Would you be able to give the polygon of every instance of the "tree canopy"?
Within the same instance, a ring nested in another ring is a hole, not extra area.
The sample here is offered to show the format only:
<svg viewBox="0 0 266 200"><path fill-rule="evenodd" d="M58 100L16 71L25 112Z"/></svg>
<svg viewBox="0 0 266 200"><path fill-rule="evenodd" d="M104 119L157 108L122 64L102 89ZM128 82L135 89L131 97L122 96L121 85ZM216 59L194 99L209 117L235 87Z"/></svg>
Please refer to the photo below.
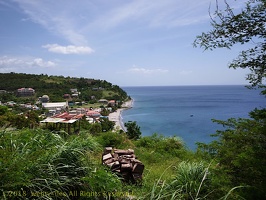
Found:
<svg viewBox="0 0 266 200"><path fill-rule="evenodd" d="M217 163L213 172L218 182L214 181L214 186L217 182L216 191L218 193L224 191L234 191L236 199L266 199L266 186L265 182L266 172L265 168L266 136L266 108L252 110L249 119L228 119L227 121L215 120L213 121L224 126L223 130L219 130L212 136L219 137L209 144L198 144L198 151ZM212 50L218 48L230 48L237 44L249 44L247 49L240 52L238 56L229 65L230 68L246 68L250 70L250 74L248 74L247 79L252 87L259 87L264 88L262 93L266 95L265 83L266 73L266 0L247 0L245 6L240 12L236 13L226 0L224 0L224 10L220 9L221 5L220 1L216 0L216 8L214 14L210 13L212 30L197 37L193 45L199 46L207 50Z"/></svg>
<svg viewBox="0 0 266 200"><path fill-rule="evenodd" d="M266 159L265 161L266 153L266 109L260 110L256 109L250 113L250 119L228 119L227 121L213 120L217 123L223 125L224 130L217 130L216 134L212 135L214 137L219 137L208 145L200 143L198 144L201 151L208 154L211 159L215 159L218 163L216 167L216 175L221 180L219 184L224 185L223 188L230 187L224 190L227 190L231 187L241 186L245 188L237 193L246 199L264 199L266 196L266 184L265 180L266 172ZM224 171L226 174L226 179L224 176ZM226 180L226 184L222 182Z"/></svg>
<svg viewBox="0 0 266 200"><path fill-rule="evenodd" d="M210 12L211 20L211 24L213 29L198 36L194 42L194 46L199 46L207 50L207 49L212 50L218 48L230 48L236 44L250 44L251 47L246 50L241 51L238 56L229 65L230 68L247 68L250 70L250 74L248 74L247 79L252 86L266 87L262 83L266 77L266 54L265 56L266 48L266 0L247 0L245 7L239 13L235 13L234 9L230 7L226 0L223 1L225 5L225 9L220 9L221 5L218 0L216 0L216 10L212 15Z"/></svg>
<svg viewBox="0 0 266 200"><path fill-rule="evenodd" d="M36 94L32 101L36 101L36 97L40 97L47 94L52 102L60 101L64 101L63 94L70 94L70 89L77 89L80 93L79 98L80 100L89 101L91 100L91 96L93 96L98 100L102 98L110 100L113 99L122 101L128 98L127 93L123 89L118 86L108 82L105 80L99 80L88 78L84 78L57 76L50 76L42 74L40 75L34 74L16 73L13 72L9 73L0 73L0 90L5 90L6 92L0 94L0 101L6 102L7 101L19 101L15 94L17 89L23 87L29 88L33 88Z"/></svg>
<svg viewBox="0 0 266 200"><path fill-rule="evenodd" d="M135 140L140 138L141 134L140 128L137 124L136 121L132 121L134 122L128 121L130 122L125 123L125 128L126 126L127 130L126 132L129 138L130 139L131 139Z"/></svg>

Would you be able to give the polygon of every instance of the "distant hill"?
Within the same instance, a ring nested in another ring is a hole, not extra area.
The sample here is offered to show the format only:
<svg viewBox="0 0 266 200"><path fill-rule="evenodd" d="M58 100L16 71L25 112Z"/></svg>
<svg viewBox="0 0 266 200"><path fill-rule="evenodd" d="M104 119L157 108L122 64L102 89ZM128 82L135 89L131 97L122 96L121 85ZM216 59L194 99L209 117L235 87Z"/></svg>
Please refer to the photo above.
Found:
<svg viewBox="0 0 266 200"><path fill-rule="evenodd" d="M76 89L80 93L78 99L86 101L90 101L92 96L98 99L104 98L108 100L113 99L122 101L128 98L127 93L118 86L104 80L99 80L87 78L66 77L62 76L51 76L42 74L40 75L33 74L17 73L12 72L10 73L0 73L0 90L7 91L0 94L0 101L4 101L9 94L9 100L10 95L16 97L16 93L17 89L22 88L33 88L35 91L35 97L40 97L44 95L48 95L50 97L50 101L60 101L64 100L63 97L64 94L71 94L70 89Z"/></svg>

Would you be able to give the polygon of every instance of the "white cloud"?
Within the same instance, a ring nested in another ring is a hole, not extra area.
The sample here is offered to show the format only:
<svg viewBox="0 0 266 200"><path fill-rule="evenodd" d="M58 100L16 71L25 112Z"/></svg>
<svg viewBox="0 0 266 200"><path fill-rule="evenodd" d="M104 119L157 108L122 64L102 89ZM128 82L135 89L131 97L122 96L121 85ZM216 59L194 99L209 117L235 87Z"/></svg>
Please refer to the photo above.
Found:
<svg viewBox="0 0 266 200"><path fill-rule="evenodd" d="M12 70L20 69L39 68L46 68L55 67L56 65L57 64L51 61L46 61L41 58L23 57L2 56L1 55L0 59L0 71L2 72L6 72Z"/></svg>
<svg viewBox="0 0 266 200"><path fill-rule="evenodd" d="M87 46L77 46L71 45L65 46L61 46L57 44L49 44L41 46L48 49L48 51L56 53L65 54L90 54L94 52L94 50Z"/></svg>
<svg viewBox="0 0 266 200"><path fill-rule="evenodd" d="M202 0L198 1L192 0L163 0L159 1L143 0L126 1L122 0L110 1L92 1L82 0L78 1L52 0L43 1L21 0L13 0L27 16L21 20L30 20L40 25L52 33L61 37L74 45L83 46L88 44L88 38L92 38L91 35L97 33L103 29L105 30L116 27L123 27L125 25L130 25L130 29L151 27L162 28L170 28L190 25L200 23L209 20L208 9L210 2L214 2L214 0Z"/></svg>
<svg viewBox="0 0 266 200"><path fill-rule="evenodd" d="M200 0L202 1L189 0L185 1L181 0L166 0L160 1L140 0L129 1L119 0L113 2L105 1L90 1L82 0L78 2L59 0L55 1L51 0L45 1L19 0L14 0L22 10L32 21L41 25L49 31L54 34L61 36L69 42L76 45L87 45L87 39L90 34L96 30L112 28L126 24L130 24L133 29L141 24L145 27L171 27L182 26L200 22L209 19L208 12L208 8L210 0Z"/></svg>
<svg viewBox="0 0 266 200"><path fill-rule="evenodd" d="M65 1L59 0L55 1L51 0L45 1L18 0L13 0L18 4L20 8L29 18L33 22L39 24L53 34L57 35L63 38L69 42L76 45L86 45L87 41L86 36L79 31L81 28L82 23L79 22L78 12L81 12L81 9L87 9L84 6L84 2L78 3L70 1ZM27 19L26 17L21 20Z"/></svg>
<svg viewBox="0 0 266 200"><path fill-rule="evenodd" d="M135 0L128 3L121 2L115 6L112 6L101 15L97 16L94 21L88 24L88 28L93 27L103 28L106 29L116 27L128 23L134 27L136 22L139 28L139 24L143 24L145 28L146 27L173 27L186 26L192 24L200 23L203 21L209 20L208 11L208 7L211 0L200 0L202 1L189 0L185 1L181 0L175 0L153 1L151 4L151 0Z"/></svg>
<svg viewBox="0 0 266 200"><path fill-rule="evenodd" d="M158 69L150 69L135 67L131 68L127 71L131 73L147 74L155 74L164 73L168 73L168 70L164 69L156 68Z"/></svg>
<svg viewBox="0 0 266 200"><path fill-rule="evenodd" d="M37 58L33 59L33 61L30 61L29 64L34 67L54 67L56 64L54 62L50 61L45 61L41 58Z"/></svg>

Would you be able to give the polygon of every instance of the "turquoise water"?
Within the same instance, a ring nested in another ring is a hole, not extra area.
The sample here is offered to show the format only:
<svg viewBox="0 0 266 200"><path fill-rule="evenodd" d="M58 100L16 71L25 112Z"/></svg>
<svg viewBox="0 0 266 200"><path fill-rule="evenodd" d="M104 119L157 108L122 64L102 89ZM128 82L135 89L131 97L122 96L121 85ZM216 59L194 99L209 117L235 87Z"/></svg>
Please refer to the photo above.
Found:
<svg viewBox="0 0 266 200"><path fill-rule="evenodd" d="M147 136L156 133L168 136L178 136L182 138L189 149L196 149L195 142L202 142L209 143L213 138L209 135L214 133L218 129L222 129L222 127L212 122L211 119L225 120L229 118L248 117L248 113L255 108L265 107L266 103L266 99L264 96L260 95L258 90L250 90L243 86L162 86L158 87L122 87L134 100L133 108L122 112L122 119L124 123L128 121L136 121L139 126L143 136Z"/></svg>

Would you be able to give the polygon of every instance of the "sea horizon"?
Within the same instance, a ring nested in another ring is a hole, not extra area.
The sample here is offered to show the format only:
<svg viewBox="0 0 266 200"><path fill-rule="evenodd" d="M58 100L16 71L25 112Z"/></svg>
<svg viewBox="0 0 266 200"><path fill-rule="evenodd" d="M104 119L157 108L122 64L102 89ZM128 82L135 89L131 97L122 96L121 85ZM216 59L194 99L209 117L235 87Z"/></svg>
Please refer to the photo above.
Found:
<svg viewBox="0 0 266 200"><path fill-rule="evenodd" d="M134 85L122 86L118 86L122 88L131 87L177 87L182 86L180 87L185 86L196 86L194 87L201 86L243 86L247 87L251 85L249 84L193 84L189 85Z"/></svg>

